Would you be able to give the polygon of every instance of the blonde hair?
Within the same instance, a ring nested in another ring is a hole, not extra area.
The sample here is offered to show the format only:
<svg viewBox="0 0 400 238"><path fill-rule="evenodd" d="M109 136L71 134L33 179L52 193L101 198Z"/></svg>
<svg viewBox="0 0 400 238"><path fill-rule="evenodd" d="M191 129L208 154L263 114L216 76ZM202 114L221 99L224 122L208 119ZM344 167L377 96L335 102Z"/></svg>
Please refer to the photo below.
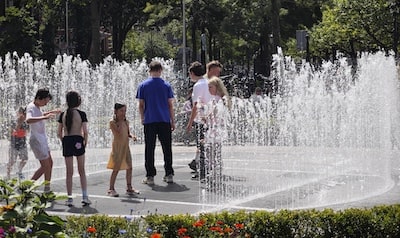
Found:
<svg viewBox="0 0 400 238"><path fill-rule="evenodd" d="M208 84L211 84L215 86L217 91L217 93L220 97L224 99L224 101L228 107L229 109L231 105L229 95L227 89L224 84L222 80L218 77L214 76L208 80Z"/></svg>

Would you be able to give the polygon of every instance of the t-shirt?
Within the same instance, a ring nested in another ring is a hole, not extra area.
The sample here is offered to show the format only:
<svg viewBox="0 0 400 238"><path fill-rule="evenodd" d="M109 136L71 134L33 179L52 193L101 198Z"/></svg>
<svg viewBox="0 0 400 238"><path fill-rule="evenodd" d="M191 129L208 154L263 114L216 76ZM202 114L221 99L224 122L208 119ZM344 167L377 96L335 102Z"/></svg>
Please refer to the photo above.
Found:
<svg viewBox="0 0 400 238"><path fill-rule="evenodd" d="M198 108L197 113L197 115L195 121L197 122L201 122L201 118L204 117L204 106L205 106L209 103L211 99L211 95L208 88L208 83L207 79L203 78L197 81L193 87L192 100L194 106L196 102L197 103L196 107Z"/></svg>
<svg viewBox="0 0 400 238"><path fill-rule="evenodd" d="M21 128L16 128L17 126L17 122L15 121L13 121L11 125L12 132L10 140L11 144L12 147L18 150L24 148L26 148L26 135L28 128L29 130L29 125L25 122L22 123L20 127Z"/></svg>
<svg viewBox="0 0 400 238"><path fill-rule="evenodd" d="M58 122L63 124L64 131L64 135L66 136L75 135L82 135L81 129L82 127L82 123L87 122L88 122L87 116L86 113L78 109L72 109L72 126L69 133L67 130L66 123L66 111L62 112L59 117L58 120Z"/></svg>
<svg viewBox="0 0 400 238"><path fill-rule="evenodd" d="M155 77L150 77L139 85L137 92L136 98L139 99L144 100L145 104L144 109L144 120L143 124L162 122L171 123L170 122L169 99L174 98L174 94L171 85L166 81L161 78Z"/></svg>
<svg viewBox="0 0 400 238"><path fill-rule="evenodd" d="M45 127L45 121L43 120L41 120L34 123L30 123L30 128L31 137L39 137L46 136ZM39 117L43 115L43 114L39 107L38 107L32 102L30 103L29 103L26 109L26 120L28 120L31 118L35 117Z"/></svg>

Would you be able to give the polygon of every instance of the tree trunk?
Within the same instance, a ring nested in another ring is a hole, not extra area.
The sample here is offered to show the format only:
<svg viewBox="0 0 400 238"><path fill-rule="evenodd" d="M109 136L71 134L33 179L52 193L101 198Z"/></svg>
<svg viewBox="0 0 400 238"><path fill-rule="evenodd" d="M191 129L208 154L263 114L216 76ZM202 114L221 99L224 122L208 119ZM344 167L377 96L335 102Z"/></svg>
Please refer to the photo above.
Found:
<svg viewBox="0 0 400 238"><path fill-rule="evenodd" d="M101 61L101 49L100 45L101 41L100 36L100 25L101 7L103 4L103 0L92 0L90 5L91 13L91 18L90 16L91 23L91 43L89 59L92 64L99 64Z"/></svg>
<svg viewBox="0 0 400 238"><path fill-rule="evenodd" d="M277 46L280 46L281 37L280 34L280 26L279 15L281 4L280 5L280 0L272 0L271 2L272 22L272 43L271 47L272 53L277 53Z"/></svg>

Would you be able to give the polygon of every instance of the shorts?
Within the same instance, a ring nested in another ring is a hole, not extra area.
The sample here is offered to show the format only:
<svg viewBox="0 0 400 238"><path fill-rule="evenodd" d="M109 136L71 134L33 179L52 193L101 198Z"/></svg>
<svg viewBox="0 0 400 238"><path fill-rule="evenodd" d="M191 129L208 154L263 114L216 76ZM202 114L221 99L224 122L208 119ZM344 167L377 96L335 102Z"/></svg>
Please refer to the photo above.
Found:
<svg viewBox="0 0 400 238"><path fill-rule="evenodd" d="M9 161L13 163L15 163L15 162L17 159L18 158L23 161L29 160L28 159L28 151L26 146L24 147L20 147L17 149L13 147L12 146L9 150Z"/></svg>
<svg viewBox="0 0 400 238"><path fill-rule="evenodd" d="M85 147L83 143L84 138L82 136L76 135L72 135L74 136L64 136L62 140L63 154L64 157L79 156L84 155L85 153Z"/></svg>
<svg viewBox="0 0 400 238"><path fill-rule="evenodd" d="M38 135L40 136L31 136L29 141L31 149L37 160L45 160L49 158L50 156L50 150L48 145L46 136Z"/></svg>

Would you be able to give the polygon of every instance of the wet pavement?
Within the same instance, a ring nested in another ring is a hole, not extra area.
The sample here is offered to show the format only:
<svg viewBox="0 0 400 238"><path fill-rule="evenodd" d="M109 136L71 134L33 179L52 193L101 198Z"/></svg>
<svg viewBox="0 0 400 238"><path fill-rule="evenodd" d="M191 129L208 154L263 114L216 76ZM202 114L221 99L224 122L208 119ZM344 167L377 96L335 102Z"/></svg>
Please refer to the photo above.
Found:
<svg viewBox="0 0 400 238"><path fill-rule="evenodd" d="M288 199L291 194L282 192L268 197L260 197L247 202L236 204L222 204L212 205L202 200L203 184L196 180L191 179L191 170L187 165L194 156L195 146L174 145L174 167L175 171L174 182L169 184L162 181L164 174L161 150L158 145L156 152L156 165L158 174L155 178L155 185L151 186L140 183L145 175L143 153L143 145L132 145L131 149L133 157L133 188L140 190L140 194L131 196L125 194L126 186L125 171L119 171L115 187L120 197L111 197L107 195L111 170L104 169L108 160L109 149L89 149L87 153L87 169L88 191L92 204L88 206L82 206L80 185L78 173L75 171L73 182L73 192L74 202L72 207L66 206L64 200L55 201L47 211L51 214L56 214L60 216L106 214L112 216L123 216L128 215L139 216L156 213L163 214L196 214L204 212L210 212L224 210L256 210L260 209L271 210L267 204L268 202ZM385 193L375 195L364 199L331 205L316 207L318 209L328 208L339 209L369 207L385 204L396 204L400 202L400 190L399 181L400 169L398 157L393 156L391 163L391 172L392 183ZM53 151L53 157L55 164L52 183L52 190L59 195L65 195L65 182L63 164L63 160L58 151ZM28 177L34 170L36 160L30 159L31 165L28 165L25 173Z"/></svg>

